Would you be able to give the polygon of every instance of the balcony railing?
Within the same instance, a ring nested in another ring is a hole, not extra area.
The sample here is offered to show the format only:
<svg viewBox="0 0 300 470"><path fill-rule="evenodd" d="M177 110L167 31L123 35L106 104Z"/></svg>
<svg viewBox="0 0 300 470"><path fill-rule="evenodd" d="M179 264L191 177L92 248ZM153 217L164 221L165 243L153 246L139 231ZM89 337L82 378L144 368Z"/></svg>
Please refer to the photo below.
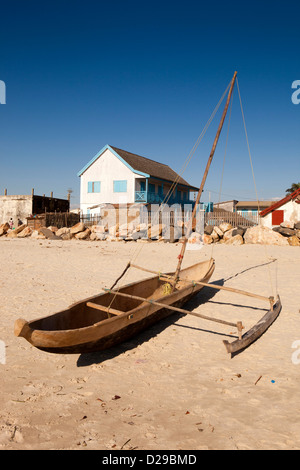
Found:
<svg viewBox="0 0 300 470"><path fill-rule="evenodd" d="M195 202L194 201L180 197L171 195L167 200L165 196L154 192L148 191L136 191L135 194L135 202L140 203L153 203L160 204L164 201L170 205L173 204L192 204Z"/></svg>

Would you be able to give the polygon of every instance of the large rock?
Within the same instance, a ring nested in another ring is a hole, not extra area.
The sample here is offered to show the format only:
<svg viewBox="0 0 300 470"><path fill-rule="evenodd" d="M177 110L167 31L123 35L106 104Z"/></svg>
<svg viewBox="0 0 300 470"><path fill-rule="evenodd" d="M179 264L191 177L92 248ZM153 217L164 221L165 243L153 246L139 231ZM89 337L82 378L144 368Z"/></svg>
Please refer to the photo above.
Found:
<svg viewBox="0 0 300 470"><path fill-rule="evenodd" d="M214 228L214 232L220 237L218 238L222 238L224 234L224 232L219 228L221 227L215 226Z"/></svg>
<svg viewBox="0 0 300 470"><path fill-rule="evenodd" d="M294 222L289 221L285 221L281 223L280 226L284 228L288 228L293 229L295 224L294 223Z"/></svg>
<svg viewBox="0 0 300 470"><path fill-rule="evenodd" d="M20 238L24 238L30 236L32 233L32 231L30 227L25 227L22 231L17 234L17 237Z"/></svg>
<svg viewBox="0 0 300 470"><path fill-rule="evenodd" d="M299 221L295 223L294 227L295 229L300 230L300 221Z"/></svg>
<svg viewBox="0 0 300 470"><path fill-rule="evenodd" d="M91 232L94 233L103 233L107 231L107 227L102 225L93 225L91 228Z"/></svg>
<svg viewBox="0 0 300 470"><path fill-rule="evenodd" d="M5 234L6 234L10 227L8 223L3 223L5 224L1 224L0 227L0 236L1 236Z"/></svg>
<svg viewBox="0 0 300 470"><path fill-rule="evenodd" d="M223 233L224 233L232 229L233 229L233 227L230 223L224 222L219 225L220 231L221 229Z"/></svg>
<svg viewBox="0 0 300 470"><path fill-rule="evenodd" d="M244 240L246 244L255 244L278 245L283 246L289 244L286 238L280 234L266 227L262 226L256 226L250 228L246 231L244 236Z"/></svg>
<svg viewBox="0 0 300 470"><path fill-rule="evenodd" d="M217 242L219 239L220 238L216 230L215 231L215 227L210 236L212 237L214 242Z"/></svg>
<svg viewBox="0 0 300 470"><path fill-rule="evenodd" d="M42 227L38 229L39 233L45 236L45 238L53 240L59 240L62 238L53 233L53 231L45 227Z"/></svg>
<svg viewBox="0 0 300 470"><path fill-rule="evenodd" d="M288 238L288 242L290 246L300 246L300 239L295 235L293 236L292 236Z"/></svg>
<svg viewBox="0 0 300 470"><path fill-rule="evenodd" d="M86 228L86 230L79 232L75 234L75 238L81 240L85 239L89 236L91 232L89 228Z"/></svg>
<svg viewBox="0 0 300 470"><path fill-rule="evenodd" d="M232 232L232 236L240 235L243 236L246 230L245 228L241 227L236 227L238 228L234 228Z"/></svg>
<svg viewBox="0 0 300 470"><path fill-rule="evenodd" d="M211 235L212 231L213 233L214 227L213 225L206 225L204 229L204 233L208 235Z"/></svg>
<svg viewBox="0 0 300 470"><path fill-rule="evenodd" d="M85 231L86 228L84 223L80 222L78 223L72 227L71 226L70 233L73 234L77 234L77 233Z"/></svg>
<svg viewBox="0 0 300 470"><path fill-rule="evenodd" d="M234 235L234 231L235 233L236 228L232 228L224 232L223 239L226 241L233 237Z"/></svg>
<svg viewBox="0 0 300 470"><path fill-rule="evenodd" d="M284 236L289 237L293 236L294 234L295 236L295 232L294 230L290 228L286 228L281 226L278 231L278 233L279 233Z"/></svg>
<svg viewBox="0 0 300 470"><path fill-rule="evenodd" d="M63 228L58 229L55 234L60 237L63 235L71 233L70 232L70 228L66 227L61 227Z"/></svg>
<svg viewBox="0 0 300 470"><path fill-rule="evenodd" d="M7 233L7 237L8 237L12 238L17 237L18 234L24 230L27 226L26 224L23 224L19 226Z"/></svg>
<svg viewBox="0 0 300 470"><path fill-rule="evenodd" d="M157 224L150 227L149 226L148 233L148 238L154 239L152 238L157 238L162 235L162 233L165 228L165 224Z"/></svg>
<svg viewBox="0 0 300 470"><path fill-rule="evenodd" d="M226 240L225 243L227 245L240 245L244 244L244 240L242 236L240 234L236 234L238 235L235 235Z"/></svg>
<svg viewBox="0 0 300 470"><path fill-rule="evenodd" d="M214 241L211 235L204 234L203 237L203 243L206 244L212 244Z"/></svg>

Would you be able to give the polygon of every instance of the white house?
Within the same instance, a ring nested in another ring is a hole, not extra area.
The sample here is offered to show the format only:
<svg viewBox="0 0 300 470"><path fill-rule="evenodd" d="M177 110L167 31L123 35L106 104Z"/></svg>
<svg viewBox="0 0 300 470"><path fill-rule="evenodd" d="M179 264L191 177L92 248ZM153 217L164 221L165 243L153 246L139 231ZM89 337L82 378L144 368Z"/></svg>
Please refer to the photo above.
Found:
<svg viewBox="0 0 300 470"><path fill-rule="evenodd" d="M267 227L272 228L279 225L284 222L290 222L295 223L300 221L300 188L295 191L279 201L276 202L267 208L260 212L261 220L263 225Z"/></svg>
<svg viewBox="0 0 300 470"><path fill-rule="evenodd" d="M169 204L179 203L183 204L192 202L190 199L190 193L199 189L190 185L181 177L167 165L155 161L108 145L105 145L87 164L78 174L80 178L80 209L82 214L91 214L97 212L97 208L104 204L161 203L163 200ZM170 189L175 181L177 184L175 191L170 194Z"/></svg>

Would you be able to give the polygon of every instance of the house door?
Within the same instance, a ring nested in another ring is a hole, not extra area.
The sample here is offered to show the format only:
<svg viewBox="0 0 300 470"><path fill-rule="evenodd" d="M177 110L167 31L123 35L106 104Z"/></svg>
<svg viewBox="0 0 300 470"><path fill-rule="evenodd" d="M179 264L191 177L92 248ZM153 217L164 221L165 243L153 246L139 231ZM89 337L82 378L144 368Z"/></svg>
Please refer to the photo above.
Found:
<svg viewBox="0 0 300 470"><path fill-rule="evenodd" d="M276 210L272 212L272 225L280 225L284 220L284 210Z"/></svg>

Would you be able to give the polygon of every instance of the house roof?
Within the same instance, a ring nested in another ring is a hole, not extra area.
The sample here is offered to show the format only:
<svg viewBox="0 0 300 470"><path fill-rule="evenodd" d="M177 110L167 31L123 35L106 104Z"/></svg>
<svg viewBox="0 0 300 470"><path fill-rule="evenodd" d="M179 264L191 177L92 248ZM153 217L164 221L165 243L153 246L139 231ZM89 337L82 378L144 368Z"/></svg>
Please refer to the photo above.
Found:
<svg viewBox="0 0 300 470"><path fill-rule="evenodd" d="M280 200L276 202L267 208L260 212L260 216L263 217L282 206L288 202L296 199L296 203L297 202L299 201L300 204L300 188L299 188L292 193Z"/></svg>
<svg viewBox="0 0 300 470"><path fill-rule="evenodd" d="M236 205L237 208L242 207L268 207L272 205L273 203L273 201L238 201L238 203Z"/></svg>
<svg viewBox="0 0 300 470"><path fill-rule="evenodd" d="M128 167L134 172L144 177L152 177L172 182L177 181L178 184L186 186L193 190L198 190L198 188L192 186L186 181L167 165L150 159L118 148L107 144L77 175L80 176L101 156L107 148Z"/></svg>

